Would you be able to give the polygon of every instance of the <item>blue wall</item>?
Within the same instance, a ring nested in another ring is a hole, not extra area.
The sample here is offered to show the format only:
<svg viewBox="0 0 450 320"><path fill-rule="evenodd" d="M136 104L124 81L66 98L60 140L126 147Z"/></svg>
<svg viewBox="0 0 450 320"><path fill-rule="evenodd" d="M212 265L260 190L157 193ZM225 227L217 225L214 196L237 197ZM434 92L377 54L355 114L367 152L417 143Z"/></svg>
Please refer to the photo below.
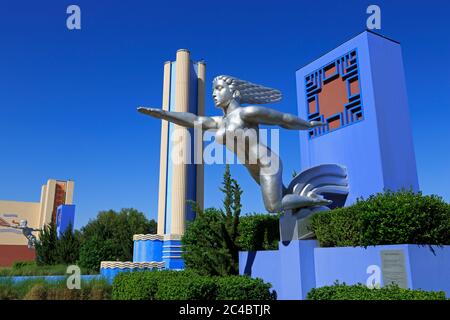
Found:
<svg viewBox="0 0 450 320"><path fill-rule="evenodd" d="M56 221L57 233L58 237L59 237L65 232L67 228L71 225L73 230L74 225L75 213L75 205L60 205L57 209Z"/></svg>
<svg viewBox="0 0 450 320"><path fill-rule="evenodd" d="M346 247L320 248L315 240L297 240L291 242L287 245L279 244L279 250L273 251L239 252L239 273L248 275L254 278L260 278L272 284L273 289L277 292L278 299L285 300L305 299L309 291L313 288L332 285L337 281L350 285L360 283L365 285L372 273L368 272L368 267L378 267L380 271L380 284L384 286L383 280L381 256L381 251L403 250L407 287L411 289L420 289L428 291L444 291L450 298L450 246L444 246L412 245L408 244L371 246L366 248L360 247Z"/></svg>
<svg viewBox="0 0 450 320"><path fill-rule="evenodd" d="M304 119L308 119L305 88L305 77L351 51L356 50L358 59L359 83L361 94L361 102L364 116L362 120L314 138L309 138L309 132L301 131L300 138L301 170L321 164L334 163L343 165L348 168L350 191L346 204L352 204L359 196L367 197L372 194L388 189L396 190L402 187L418 190L418 184L415 159L406 93L400 44L369 32L364 32L314 61L296 72L298 108L299 116Z"/></svg>

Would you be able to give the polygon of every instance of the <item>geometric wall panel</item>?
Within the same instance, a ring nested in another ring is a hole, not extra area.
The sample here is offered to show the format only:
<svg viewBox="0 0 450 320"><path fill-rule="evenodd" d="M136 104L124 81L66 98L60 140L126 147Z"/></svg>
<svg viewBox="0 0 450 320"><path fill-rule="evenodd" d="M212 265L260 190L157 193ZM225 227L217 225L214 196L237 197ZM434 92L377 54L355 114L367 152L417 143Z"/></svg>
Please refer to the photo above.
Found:
<svg viewBox="0 0 450 320"><path fill-rule="evenodd" d="M361 87L359 81L359 70L357 50L355 49L315 71L305 76L305 90L307 113L307 117L309 121L320 121L326 124L321 127L317 127L309 131L309 139L326 134L330 132L363 120L363 107L361 99Z"/></svg>

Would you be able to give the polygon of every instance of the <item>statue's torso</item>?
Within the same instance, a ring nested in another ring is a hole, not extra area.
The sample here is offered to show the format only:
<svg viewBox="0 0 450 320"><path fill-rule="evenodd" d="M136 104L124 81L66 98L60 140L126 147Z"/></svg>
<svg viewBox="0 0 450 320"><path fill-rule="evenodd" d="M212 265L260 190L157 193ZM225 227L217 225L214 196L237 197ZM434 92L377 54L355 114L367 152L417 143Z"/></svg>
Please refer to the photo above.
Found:
<svg viewBox="0 0 450 320"><path fill-rule="evenodd" d="M215 135L216 142L222 144L226 145L226 137L238 139L243 139L245 136L253 138L256 144L258 140L258 126L247 122L243 120L240 114L241 108L239 108L228 114L222 117Z"/></svg>
<svg viewBox="0 0 450 320"><path fill-rule="evenodd" d="M257 124L244 121L240 114L241 109L237 109L222 118L217 129L215 136L217 143L225 145L227 149L236 154L240 162L245 166L246 166L252 176L259 185L259 180L260 170L262 165L260 157L267 155L268 148L266 146L259 143L259 128ZM226 140L234 140L234 144L230 141ZM247 143L243 143L246 139Z"/></svg>

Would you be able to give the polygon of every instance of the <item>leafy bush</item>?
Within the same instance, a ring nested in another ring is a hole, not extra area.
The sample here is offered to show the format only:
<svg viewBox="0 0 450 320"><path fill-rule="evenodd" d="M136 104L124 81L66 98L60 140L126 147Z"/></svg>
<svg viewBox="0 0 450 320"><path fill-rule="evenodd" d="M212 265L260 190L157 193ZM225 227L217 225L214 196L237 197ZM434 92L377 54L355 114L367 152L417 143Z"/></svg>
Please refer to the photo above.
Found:
<svg viewBox="0 0 450 320"><path fill-rule="evenodd" d="M78 260L80 244L80 233L74 232L71 224L67 227L63 234L58 239L56 226L53 221L50 224L46 225L40 233L40 238L36 245L36 261L38 265L72 264Z"/></svg>
<svg viewBox="0 0 450 320"><path fill-rule="evenodd" d="M134 272L130 273L126 272L119 273L114 279L112 286L112 298L116 300L154 300L158 289L159 276L166 271L157 272L159 271L144 271L142 272Z"/></svg>
<svg viewBox="0 0 450 320"><path fill-rule="evenodd" d="M260 278L255 279L245 276L229 276L225 277L217 278L217 300L276 300L276 292L270 292L271 284L265 282Z"/></svg>
<svg viewBox="0 0 450 320"><path fill-rule="evenodd" d="M155 300L213 300L216 295L216 286L215 279L212 277L198 275L193 272L175 272L163 272L163 275L159 277L159 281L157 285L158 289L155 296Z"/></svg>
<svg viewBox="0 0 450 320"><path fill-rule="evenodd" d="M200 209L198 205L194 203L193 208L197 215L196 219L192 222L188 224L186 232L182 239L183 247L183 255L186 269L191 270L204 275L227 275L239 273L238 258L239 253L238 234L238 227L240 222L242 190L236 180L231 177L229 165L226 165L221 190L224 193L223 210L219 209L211 208L204 210Z"/></svg>
<svg viewBox="0 0 450 320"><path fill-rule="evenodd" d="M308 293L307 298L309 300L446 300L445 292L441 291L435 292L430 292L419 290L413 290L400 288L396 285L392 284L378 289L369 289L368 287L361 284L353 285L349 285L336 283L332 286L326 286L318 288L314 288Z"/></svg>
<svg viewBox="0 0 450 320"><path fill-rule="evenodd" d="M36 251L36 261L38 265L52 265L57 264L59 259L57 249L57 242L58 242L56 226L54 222L47 225L40 231L39 240L37 242L35 247Z"/></svg>
<svg viewBox="0 0 450 320"><path fill-rule="evenodd" d="M57 242L57 262L63 264L74 264L78 260L81 241L80 238L81 236L79 232L74 232L71 224L70 223L66 229L60 237Z"/></svg>
<svg viewBox="0 0 450 320"><path fill-rule="evenodd" d="M203 276L190 271L143 271L141 272L121 273L114 279L112 287L112 293L113 299L122 300L233 300L239 299L252 300L267 300L276 298L275 294L270 291L271 285L263 282L261 279L253 279L243 276L231 276L219 277Z"/></svg>
<svg viewBox="0 0 450 320"><path fill-rule="evenodd" d="M89 270L97 271L100 267L101 261L109 261L122 260L116 256L122 254L118 252L116 244L113 239L103 239L99 236L94 235L84 241L80 249L79 258L78 263L83 267ZM128 261L131 259L125 259L124 261Z"/></svg>
<svg viewBox="0 0 450 320"><path fill-rule="evenodd" d="M254 214L241 217L238 229L239 230L238 245L242 251L270 250L274 250L278 249L278 243L280 238L279 229L279 215L263 214Z"/></svg>
<svg viewBox="0 0 450 320"><path fill-rule="evenodd" d="M225 229L223 213L219 210L212 208L208 208L201 214L197 215L196 219L188 225L186 232L182 239L183 246L183 257L186 270L193 270L204 275L218 275L237 274L237 267L233 262L232 257L232 253L224 238Z"/></svg>
<svg viewBox="0 0 450 320"><path fill-rule="evenodd" d="M312 217L311 227L322 247L345 246L366 246L388 244L399 244L403 243L414 244L423 244L446 245L450 244L450 205L437 196L424 196L419 192L405 191L395 192L388 191L371 196L366 200L359 200L352 206L319 213Z"/></svg>
<svg viewBox="0 0 450 320"><path fill-rule="evenodd" d="M2 280L0 283L0 300L15 300L19 299L30 300L105 300L110 299L111 293L111 287L106 281L100 280L82 281L80 290L75 289L71 290L67 288L65 280L52 282L47 282L43 279L32 279L14 283L10 280Z"/></svg>
<svg viewBox="0 0 450 320"><path fill-rule="evenodd" d="M139 234L156 233L156 222L145 218L144 214L134 209L123 209L118 213L112 210L100 212L95 220L89 221L89 223L81 229L82 235L82 244L80 250L79 259L78 263L83 267L93 270L99 270L101 261L128 261L132 260L133 250L133 234Z"/></svg>

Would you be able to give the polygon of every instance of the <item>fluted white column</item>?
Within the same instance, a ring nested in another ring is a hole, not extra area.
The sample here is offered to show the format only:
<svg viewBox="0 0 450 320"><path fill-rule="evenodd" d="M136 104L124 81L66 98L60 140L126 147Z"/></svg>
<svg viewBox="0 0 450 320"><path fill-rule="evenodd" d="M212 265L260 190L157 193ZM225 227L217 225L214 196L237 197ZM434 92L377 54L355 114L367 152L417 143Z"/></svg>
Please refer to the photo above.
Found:
<svg viewBox="0 0 450 320"><path fill-rule="evenodd" d="M198 157L197 161L202 163L197 164L196 173L196 200L199 206L203 209L204 201L204 177L203 154L203 135L198 135L197 139L196 144L197 149L195 151L199 157ZM198 64L198 80L197 85L198 89L197 96L197 100L198 104L197 109L199 117L205 115L205 87L206 67L205 63L201 60Z"/></svg>
<svg viewBox="0 0 450 320"><path fill-rule="evenodd" d="M160 161L159 182L158 210L157 234L162 235L165 233L165 223L166 197L167 175L167 163L168 141L168 122L162 119L161 132ZM162 109L168 111L169 109L170 90L171 72L171 64L168 60L164 65L163 93Z"/></svg>
<svg viewBox="0 0 450 320"><path fill-rule="evenodd" d="M172 207L171 234L176 235L183 235L185 230L186 208L186 192L187 166L185 161L178 161L178 163L173 162L172 167ZM190 62L190 53L186 50L178 50L176 55L175 90L175 111L180 112L188 112L189 108L189 84ZM181 154L186 155L186 144L189 138L187 129L174 124L174 128L177 132L177 137L183 142Z"/></svg>

